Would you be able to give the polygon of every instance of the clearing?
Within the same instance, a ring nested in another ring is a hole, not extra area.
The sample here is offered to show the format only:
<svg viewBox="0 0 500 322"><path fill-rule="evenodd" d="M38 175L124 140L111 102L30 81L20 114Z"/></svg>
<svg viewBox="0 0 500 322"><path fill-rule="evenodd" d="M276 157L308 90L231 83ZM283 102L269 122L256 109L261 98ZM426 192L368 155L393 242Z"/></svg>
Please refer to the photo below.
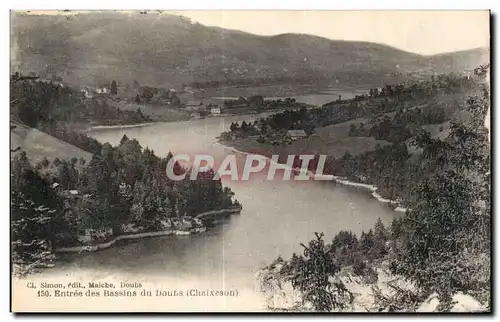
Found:
<svg viewBox="0 0 500 322"><path fill-rule="evenodd" d="M75 157L79 159L84 158L88 163L92 158L92 154L79 148L40 131L12 121L11 126L17 126L10 133L11 149L21 148L21 151L25 151L32 164L42 161L44 157L51 161L58 157L60 160L69 159Z"/></svg>

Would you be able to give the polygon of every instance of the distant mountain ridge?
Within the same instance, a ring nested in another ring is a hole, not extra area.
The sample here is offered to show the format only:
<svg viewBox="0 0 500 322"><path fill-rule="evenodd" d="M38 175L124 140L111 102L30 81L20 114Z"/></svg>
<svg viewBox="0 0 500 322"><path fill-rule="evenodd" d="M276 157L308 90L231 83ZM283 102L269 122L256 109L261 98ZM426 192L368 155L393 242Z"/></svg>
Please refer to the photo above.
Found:
<svg viewBox="0 0 500 322"><path fill-rule="evenodd" d="M482 48L453 53L428 56L407 52L390 46L366 42L334 40L303 34L284 34L273 36L259 36L239 31L201 25L179 16L160 14L128 14L112 12L89 13L68 16L11 14L11 66L13 70L60 76L69 83L93 85L117 79L118 83L131 83L136 80L145 85L162 86L177 86L195 81L199 82L250 79L283 79L299 82L318 79L355 83L373 80L390 75L427 71L448 72L472 68L489 61L489 49Z"/></svg>

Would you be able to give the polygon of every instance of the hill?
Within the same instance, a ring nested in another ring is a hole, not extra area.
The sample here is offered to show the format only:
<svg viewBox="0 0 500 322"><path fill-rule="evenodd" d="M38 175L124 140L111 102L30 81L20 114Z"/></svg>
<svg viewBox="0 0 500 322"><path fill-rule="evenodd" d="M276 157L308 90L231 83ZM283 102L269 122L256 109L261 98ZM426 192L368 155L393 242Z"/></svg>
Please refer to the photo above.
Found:
<svg viewBox="0 0 500 322"><path fill-rule="evenodd" d="M33 71L44 76L62 77L66 83L75 84L98 85L116 79L119 84L131 84L135 79L143 85L172 87L193 82L220 82L252 80L302 83L321 80L333 83L337 80L346 85L397 83L403 80L406 72L435 70L445 62L448 70L461 70L464 64L477 66L480 56L475 49L466 53L439 55L427 57L388 46L369 42L334 40L303 34L285 34L274 36L259 36L239 31L204 26L182 17L163 14L128 14L112 12L65 16L29 15L12 12L11 21L11 67L26 74Z"/></svg>
<svg viewBox="0 0 500 322"><path fill-rule="evenodd" d="M476 49L464 50L455 52L438 54L426 57L426 60L422 63L422 68L426 70L432 70L440 73L444 73L466 71L471 71L478 67L478 65L488 63L490 60L490 54L488 48L474 48Z"/></svg>
<svg viewBox="0 0 500 322"><path fill-rule="evenodd" d="M19 146L21 151L25 151L32 164L39 162L46 158L50 161L53 161L56 157L61 160L70 159L74 157L78 159L82 158L89 162L92 158L92 154L68 143L62 141L41 131L25 126L18 123L12 122L11 126L16 126L11 132L11 149L15 149Z"/></svg>

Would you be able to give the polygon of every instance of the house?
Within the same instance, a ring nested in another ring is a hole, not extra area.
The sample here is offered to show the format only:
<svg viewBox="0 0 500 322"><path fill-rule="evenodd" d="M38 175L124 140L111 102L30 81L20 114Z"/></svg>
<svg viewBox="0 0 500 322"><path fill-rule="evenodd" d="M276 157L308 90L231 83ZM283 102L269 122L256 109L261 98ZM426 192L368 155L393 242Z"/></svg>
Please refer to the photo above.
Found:
<svg viewBox="0 0 500 322"><path fill-rule="evenodd" d="M81 91L85 98L92 98L93 96L94 91L91 89L87 87L83 87L81 90Z"/></svg>
<svg viewBox="0 0 500 322"><path fill-rule="evenodd" d="M110 91L108 87L106 86L100 86L96 89L96 93L101 94L108 94Z"/></svg>
<svg viewBox="0 0 500 322"><path fill-rule="evenodd" d="M462 74L465 77L467 77L467 79L471 79L471 78L474 74L474 70L467 70L467 69L463 71Z"/></svg>
<svg viewBox="0 0 500 322"><path fill-rule="evenodd" d="M211 115L212 114L220 115L221 113L221 108L219 107L212 107L210 111L211 111Z"/></svg>
<svg viewBox="0 0 500 322"><path fill-rule="evenodd" d="M59 195L65 194L64 193L64 192L63 188L59 183L55 182L51 185L51 188Z"/></svg>
<svg viewBox="0 0 500 322"><path fill-rule="evenodd" d="M193 111L197 111L202 108L203 108L203 103L200 101L199 101L192 100L185 103L185 109L188 110Z"/></svg>
<svg viewBox="0 0 500 322"><path fill-rule="evenodd" d="M304 130L289 130L287 133L289 137L293 140L296 140L301 139L307 137L307 135Z"/></svg>
<svg viewBox="0 0 500 322"><path fill-rule="evenodd" d="M67 201L69 201L69 199L74 200L80 197L79 195L79 191L77 190L62 190L62 188L61 186L57 186L57 189L61 189L59 190L61 194L62 195L67 198Z"/></svg>

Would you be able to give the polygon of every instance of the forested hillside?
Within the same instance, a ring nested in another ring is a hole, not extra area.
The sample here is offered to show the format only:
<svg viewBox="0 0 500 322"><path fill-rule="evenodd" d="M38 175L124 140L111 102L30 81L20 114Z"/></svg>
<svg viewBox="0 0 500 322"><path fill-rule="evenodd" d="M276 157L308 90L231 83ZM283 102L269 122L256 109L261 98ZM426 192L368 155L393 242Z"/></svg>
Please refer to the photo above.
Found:
<svg viewBox="0 0 500 322"><path fill-rule="evenodd" d="M417 158L408 163L410 155L401 137L397 142L368 154L355 157L344 158L344 162L355 162L348 168L366 174L368 179L385 178L388 186L394 187L394 180L400 177L412 178L406 184L396 187L395 191L403 191L399 196L408 209L402 219L395 219L389 227L385 227L380 221L371 229L358 236L348 231L342 231L329 243L321 233L304 246L304 254L294 254L290 260L279 258L263 270L263 283L273 296L281 294L285 285L289 285L298 294L300 301L294 304L294 309L326 311L339 310L350 310L359 300L351 287L363 287L371 289L370 299L365 301L368 306L362 308L371 311L414 311L435 297L439 304L432 309L438 311L456 310L455 298L464 294L471 296L480 303L476 309L488 311L491 304L490 271L491 231L491 149L488 139L488 130L483 126L490 102L489 84L483 80L489 70L487 66L476 69L475 94L469 96L463 104L456 106L464 117L451 120L448 134L440 138L433 138L426 131L420 131L413 143L422 149ZM359 277L362 281L353 283ZM375 181L377 185L383 182Z"/></svg>
<svg viewBox="0 0 500 322"><path fill-rule="evenodd" d="M88 14L49 16L12 13L12 68L25 73L34 72L43 76L58 77L71 84L83 84L95 86L116 79L119 83L130 84L135 80L143 84L166 87L192 83L196 87L273 83L309 83L336 84L337 79L342 86L380 86L405 80L408 72L456 72L487 62L489 58L489 49L480 49L434 56L423 56L380 44L364 42L333 40L305 34L285 34L273 36L260 36L247 33L202 25L178 16L153 13L143 14L137 13L95 12Z"/></svg>

